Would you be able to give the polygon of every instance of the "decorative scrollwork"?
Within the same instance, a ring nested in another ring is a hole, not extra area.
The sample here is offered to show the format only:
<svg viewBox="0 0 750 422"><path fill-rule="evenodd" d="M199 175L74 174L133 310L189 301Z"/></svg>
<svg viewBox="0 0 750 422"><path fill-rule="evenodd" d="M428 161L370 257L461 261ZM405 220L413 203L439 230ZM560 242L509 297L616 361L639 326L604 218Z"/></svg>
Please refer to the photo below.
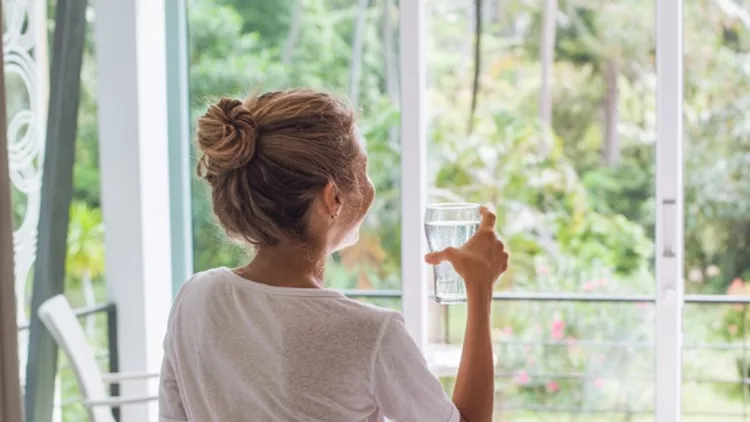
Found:
<svg viewBox="0 0 750 422"><path fill-rule="evenodd" d="M26 312L30 297L27 287L30 273L36 258L37 244L37 227L39 219L41 200L42 167L45 142L45 113L46 101L41 97L40 86L46 86L39 65L40 55L45 55L47 39L39 36L47 31L39 31L41 25L46 29L46 0L3 0L3 53L6 90L6 103L8 120L7 131L10 176L13 195L14 228L13 239L18 318L19 324L27 322ZM26 362L26 333L20 333L21 363Z"/></svg>

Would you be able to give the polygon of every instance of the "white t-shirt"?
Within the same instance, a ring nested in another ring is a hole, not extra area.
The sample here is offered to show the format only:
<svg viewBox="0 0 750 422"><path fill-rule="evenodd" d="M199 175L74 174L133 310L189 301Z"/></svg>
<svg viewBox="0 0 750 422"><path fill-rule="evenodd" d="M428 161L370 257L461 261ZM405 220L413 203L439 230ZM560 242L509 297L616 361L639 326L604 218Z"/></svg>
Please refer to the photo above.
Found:
<svg viewBox="0 0 750 422"><path fill-rule="evenodd" d="M399 313L354 301L333 290L274 287L246 280L224 267L195 275L180 290L173 305L166 337L159 398L160 422L179 421L203 422L280 421L380 422L386 418L393 421L459 422L459 413L438 382L428 370L425 359L407 333Z"/></svg>

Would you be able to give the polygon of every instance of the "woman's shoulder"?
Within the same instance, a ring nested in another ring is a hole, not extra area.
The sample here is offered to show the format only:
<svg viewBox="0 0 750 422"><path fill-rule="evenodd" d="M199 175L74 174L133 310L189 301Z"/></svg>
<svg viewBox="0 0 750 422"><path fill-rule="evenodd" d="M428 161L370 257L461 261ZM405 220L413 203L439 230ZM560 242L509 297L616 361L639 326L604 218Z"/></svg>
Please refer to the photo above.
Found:
<svg viewBox="0 0 750 422"><path fill-rule="evenodd" d="M351 324L358 325L366 324L369 326L376 326L378 331L393 319L400 319L401 315L398 311L388 308L386 308L362 301L349 298L342 295L340 298L332 303L331 310L333 313L338 314L343 321L347 321Z"/></svg>
<svg viewBox="0 0 750 422"><path fill-rule="evenodd" d="M206 305L217 304L223 296L229 296L234 300L238 295L268 311L277 312L283 311L297 316L322 317L332 320L340 320L342 324L364 324L368 326L376 325L379 327L393 318L400 319L400 312L351 298L333 289L310 289L269 286L242 278L226 268L220 267L196 273L183 284L175 297L175 304L182 302L189 303L200 302Z"/></svg>

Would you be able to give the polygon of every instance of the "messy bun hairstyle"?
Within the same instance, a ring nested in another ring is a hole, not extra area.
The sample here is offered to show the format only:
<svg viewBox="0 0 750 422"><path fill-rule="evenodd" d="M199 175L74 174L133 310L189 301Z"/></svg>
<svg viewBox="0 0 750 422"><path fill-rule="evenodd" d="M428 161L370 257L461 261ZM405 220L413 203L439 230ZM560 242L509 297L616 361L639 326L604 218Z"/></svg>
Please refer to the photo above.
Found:
<svg viewBox="0 0 750 422"><path fill-rule="evenodd" d="M242 239L256 246L276 245L285 240L308 241L307 215L314 199L326 184L332 181L342 190L355 188L354 162L358 154L353 140L355 115L353 110L344 102L326 93L305 89L296 89L253 96L243 101L223 97L211 106L197 122L197 145L201 155L198 161L198 175L207 181L211 188L214 213L229 236Z"/></svg>

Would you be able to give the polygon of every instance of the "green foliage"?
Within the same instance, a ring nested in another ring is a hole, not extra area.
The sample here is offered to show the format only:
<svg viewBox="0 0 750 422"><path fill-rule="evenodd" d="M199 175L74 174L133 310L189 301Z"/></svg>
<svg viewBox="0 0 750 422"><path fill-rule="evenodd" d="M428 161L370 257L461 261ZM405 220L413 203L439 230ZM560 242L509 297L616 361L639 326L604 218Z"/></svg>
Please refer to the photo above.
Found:
<svg viewBox="0 0 750 422"><path fill-rule="evenodd" d="M70 221L68 233L66 271L69 275L75 279L86 277L97 277L103 273L104 267L104 251L103 247L104 237L104 228L102 218L101 209L88 207L86 203L80 202L74 202L70 209Z"/></svg>
<svg viewBox="0 0 750 422"><path fill-rule="evenodd" d="M549 153L541 153L542 130L532 121L508 111L496 112L491 125L488 121L480 125L486 134L459 141L441 135L436 161L442 164L437 171L435 195L442 199L457 199L490 203L497 207L498 227L514 256L513 274L530 279L534 273L534 260L538 255L584 263L605 265L617 273L625 276L642 271L647 266L654 247L641 226L610 210L598 211L592 205L584 185L579 178L570 159L564 155L559 137Z"/></svg>

